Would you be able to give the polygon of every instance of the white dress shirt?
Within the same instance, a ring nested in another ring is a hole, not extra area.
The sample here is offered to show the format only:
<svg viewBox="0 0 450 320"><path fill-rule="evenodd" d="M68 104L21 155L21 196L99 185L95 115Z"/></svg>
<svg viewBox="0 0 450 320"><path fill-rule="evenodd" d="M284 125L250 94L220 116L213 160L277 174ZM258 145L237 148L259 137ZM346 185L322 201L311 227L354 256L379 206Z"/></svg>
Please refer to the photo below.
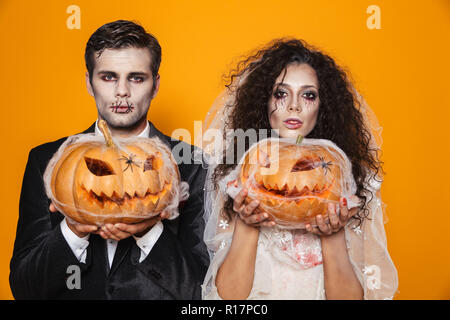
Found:
<svg viewBox="0 0 450 320"><path fill-rule="evenodd" d="M87 248L89 244L89 234L82 238L78 237L68 226L65 217L60 225L62 233L79 262L85 263L87 252ZM160 236L163 230L163 225L161 221L158 221L146 234L141 237L137 237L133 235L137 245L141 249L141 253L139 262L142 262L147 256ZM111 267L115 252L117 247L118 241L111 239L107 239L107 247L109 266ZM150 127L148 121L146 127L137 137L149 137ZM103 135L102 134L97 125L98 119L95 124L95 134L98 135Z"/></svg>

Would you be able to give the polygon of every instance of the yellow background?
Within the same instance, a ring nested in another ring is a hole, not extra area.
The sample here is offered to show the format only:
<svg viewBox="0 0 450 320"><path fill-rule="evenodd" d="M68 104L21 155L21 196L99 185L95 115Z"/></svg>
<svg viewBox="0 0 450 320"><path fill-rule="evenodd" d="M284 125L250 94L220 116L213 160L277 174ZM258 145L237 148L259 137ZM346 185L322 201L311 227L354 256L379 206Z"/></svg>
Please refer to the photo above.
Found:
<svg viewBox="0 0 450 320"><path fill-rule="evenodd" d="M0 161L1 179L2 231L0 235L0 299L12 299L8 278L17 220L20 190L28 152L33 146L83 131L97 118L94 99L87 94L84 79L84 49L89 36L102 24L119 19L137 20L158 38L163 48L160 92L150 107L149 118L168 136L177 128L186 128L193 133L194 120L203 120L211 104L222 88L221 76L238 57L276 37L291 36L302 38L324 50L350 71L357 88L374 110L383 129L383 157L386 174L382 192L389 220L386 226L389 250L399 273L399 299L450 299L450 259L448 241L450 221L449 162L450 157L449 62L450 0L415 1L397 0L308 1L298 0L272 1L200 1L196 0L184 1L81 1L10 1L0 1L1 77L1 151ZM69 30L66 25L68 5L77 4L81 10L81 30ZM365 12L369 5L378 5L381 10L381 30L369 30L365 23L370 15Z"/></svg>

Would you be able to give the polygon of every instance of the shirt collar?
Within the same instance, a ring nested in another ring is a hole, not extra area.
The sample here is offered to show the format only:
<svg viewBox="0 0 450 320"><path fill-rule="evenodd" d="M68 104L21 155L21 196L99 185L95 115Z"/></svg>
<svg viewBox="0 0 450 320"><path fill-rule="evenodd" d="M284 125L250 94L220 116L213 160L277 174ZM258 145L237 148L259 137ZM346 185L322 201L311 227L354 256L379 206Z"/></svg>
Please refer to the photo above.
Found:
<svg viewBox="0 0 450 320"><path fill-rule="evenodd" d="M150 126L148 121L146 121L146 126L144 130L139 134L135 137L144 137L148 138L150 133ZM98 135L103 135L99 129L98 126L98 118L95 123L95 134Z"/></svg>

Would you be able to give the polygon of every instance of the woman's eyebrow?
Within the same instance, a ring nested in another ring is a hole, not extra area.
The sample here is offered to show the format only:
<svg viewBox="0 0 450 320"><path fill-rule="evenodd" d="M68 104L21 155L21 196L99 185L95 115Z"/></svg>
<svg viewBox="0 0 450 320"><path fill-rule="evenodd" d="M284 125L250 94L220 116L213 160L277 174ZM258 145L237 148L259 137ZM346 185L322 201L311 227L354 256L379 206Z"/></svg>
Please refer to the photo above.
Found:
<svg viewBox="0 0 450 320"><path fill-rule="evenodd" d="M275 87L286 87L290 88L292 87L288 84L286 83L277 83L276 82ZM315 88L317 89L318 88L314 85L304 85L300 87L300 89Z"/></svg>

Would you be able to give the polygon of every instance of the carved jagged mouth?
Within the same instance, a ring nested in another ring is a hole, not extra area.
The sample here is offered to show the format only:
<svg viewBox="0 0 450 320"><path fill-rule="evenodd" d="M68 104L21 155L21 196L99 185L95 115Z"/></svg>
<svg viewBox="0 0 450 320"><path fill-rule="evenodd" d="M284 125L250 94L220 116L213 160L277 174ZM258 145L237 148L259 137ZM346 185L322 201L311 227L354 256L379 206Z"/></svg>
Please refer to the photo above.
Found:
<svg viewBox="0 0 450 320"><path fill-rule="evenodd" d="M257 184L257 188L261 191L268 193L274 196L286 198L293 198L313 196L315 197L322 196L326 195L330 190L334 182L333 180L331 183L323 187L319 187L316 185L312 190L307 186L305 186L299 191L295 185L293 189L289 189L287 184L280 188L276 185L272 187L270 186L266 186L262 183Z"/></svg>
<svg viewBox="0 0 450 320"><path fill-rule="evenodd" d="M80 189L83 193L83 196L88 199L92 200L98 203L102 207L109 203L114 203L120 206L126 202L132 200L141 200L145 202L150 200L155 205L157 205L159 201L164 195L167 191L171 189L171 183L165 183L161 191L156 193L152 193L148 190L143 196L139 196L136 192L132 195L125 192L123 196L121 196L115 192L110 196L107 195L102 192L100 195L96 194L93 190L88 190L82 185Z"/></svg>

